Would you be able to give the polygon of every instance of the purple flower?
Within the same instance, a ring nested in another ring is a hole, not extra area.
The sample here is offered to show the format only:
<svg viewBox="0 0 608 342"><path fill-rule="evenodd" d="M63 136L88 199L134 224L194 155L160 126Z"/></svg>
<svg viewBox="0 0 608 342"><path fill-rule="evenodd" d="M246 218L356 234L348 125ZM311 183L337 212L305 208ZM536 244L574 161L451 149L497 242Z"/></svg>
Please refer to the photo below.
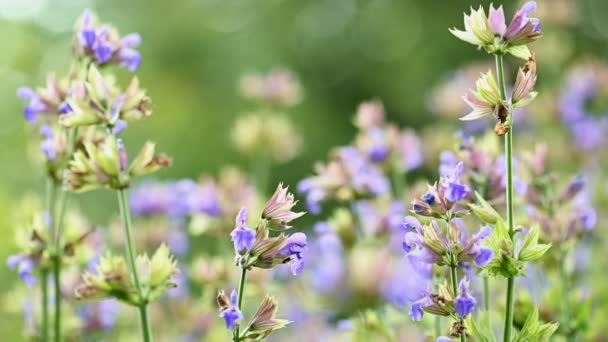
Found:
<svg viewBox="0 0 608 342"><path fill-rule="evenodd" d="M493 250L489 248L485 247L480 247L474 259L475 262L477 266L482 267L484 266L492 259L493 255Z"/></svg>
<svg viewBox="0 0 608 342"><path fill-rule="evenodd" d="M537 6L535 1L528 1L517 11L508 27L504 36L507 38L511 38L515 36L523 30L525 26L529 23L532 25L532 31L534 32L540 30L540 21L536 18L528 18L527 15L532 12L536 10Z"/></svg>
<svg viewBox="0 0 608 342"><path fill-rule="evenodd" d="M124 120L117 120L112 129L112 133L115 135L117 135L121 133L128 125L128 123Z"/></svg>
<svg viewBox="0 0 608 342"><path fill-rule="evenodd" d="M36 279L33 273L35 265L34 261L29 256L22 254L16 254L8 257L7 262L7 266L11 269L17 269L18 274L21 279L30 287L34 285L36 281Z"/></svg>
<svg viewBox="0 0 608 342"><path fill-rule="evenodd" d="M322 294L328 294L340 289L340 287L345 275L345 263L343 247L340 237L331 231L331 228L318 228L328 225L321 222L315 225L315 231L321 230L325 230L312 245L313 252L312 253L315 257L310 268L311 279L311 283L314 288Z"/></svg>
<svg viewBox="0 0 608 342"><path fill-rule="evenodd" d="M463 162L461 160L455 167L449 175L445 179L444 186L445 190L444 191L445 197L448 201L453 203L462 200L469 192L468 186L465 185L460 182L460 179L462 175L464 166Z"/></svg>
<svg viewBox="0 0 608 342"><path fill-rule="evenodd" d="M255 243L256 239L256 235L255 231L250 228L246 226L247 214L247 208L242 208L239 212L236 218L236 225L234 229L231 233L231 240L233 241L236 254L237 253L244 254L252 249Z"/></svg>
<svg viewBox="0 0 608 342"><path fill-rule="evenodd" d="M489 11L488 19L490 27L494 34L496 34L500 36L504 36L507 29L505 21L505 17L503 7L501 6L495 9L491 3Z"/></svg>
<svg viewBox="0 0 608 342"><path fill-rule="evenodd" d="M119 303L116 299L110 298L112 299L103 299L98 302L85 304L79 311L79 316L83 321L86 331L93 332L100 330L109 331L115 326L120 307Z"/></svg>
<svg viewBox="0 0 608 342"><path fill-rule="evenodd" d="M56 157L57 151L56 153L55 143L53 139L46 139L40 142L40 148L48 160L54 160Z"/></svg>
<svg viewBox="0 0 608 342"><path fill-rule="evenodd" d="M303 269L304 265L302 253L306 248L307 244L306 240L307 238L305 234L301 232L297 232L289 236L284 246L279 250L278 254L287 256L291 256L290 257L289 263L291 271L294 276L300 274Z"/></svg>
<svg viewBox="0 0 608 342"><path fill-rule="evenodd" d="M586 207L580 210L580 219L584 230L590 230L594 228L597 222L597 215L595 209L591 207Z"/></svg>
<svg viewBox="0 0 608 342"><path fill-rule="evenodd" d="M466 278L463 278L459 284L459 292L458 296L457 296L454 301L455 310L459 316L463 318L469 315L474 309L477 303L476 299L469 294Z"/></svg>
<svg viewBox="0 0 608 342"><path fill-rule="evenodd" d="M417 321L422 320L424 313L423 308L433 304L432 298L431 300L430 295L427 291L423 291L423 297L420 299L412 303L410 309L408 313L412 320Z"/></svg>
<svg viewBox="0 0 608 342"><path fill-rule="evenodd" d="M28 87L19 87L17 90L17 96L30 101L28 105L24 108L23 112L25 117L28 122L32 123L36 121L38 114L48 112L52 110L51 106L46 103L35 91Z"/></svg>
<svg viewBox="0 0 608 342"><path fill-rule="evenodd" d="M139 66L141 62L141 54L135 49L141 42L141 36L137 33L132 33L120 38L116 30L112 27L106 24L96 27L93 21L93 15L91 11L86 9L82 17L82 23L78 33L79 52L95 58L96 62L100 64L115 63L122 67L128 68L131 71L135 71Z"/></svg>
<svg viewBox="0 0 608 342"><path fill-rule="evenodd" d="M243 320L244 318L243 314L237 306L237 292L233 290L230 296L230 305L225 309L220 312L219 316L225 320L227 329L231 330L235 329L237 323Z"/></svg>
<svg viewBox="0 0 608 342"><path fill-rule="evenodd" d="M436 201L435 197L432 193L428 192L424 194L423 194L421 198L427 204L432 206L435 202Z"/></svg>

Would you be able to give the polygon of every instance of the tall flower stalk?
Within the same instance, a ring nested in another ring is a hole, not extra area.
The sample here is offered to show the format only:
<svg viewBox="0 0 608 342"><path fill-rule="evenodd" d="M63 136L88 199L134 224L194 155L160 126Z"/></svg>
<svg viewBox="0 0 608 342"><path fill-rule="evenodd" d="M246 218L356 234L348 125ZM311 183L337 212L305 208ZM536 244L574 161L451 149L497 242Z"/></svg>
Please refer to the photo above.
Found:
<svg viewBox="0 0 608 342"><path fill-rule="evenodd" d="M488 17L482 7L473 11L464 18L465 30L450 29L450 32L463 41L481 47L487 52L495 55L497 82L491 71L482 75L476 84L477 89L464 96L464 100L473 110L461 120L473 120L493 115L496 121L494 130L497 135L504 136L505 166L505 184L506 222L502 220L485 200L478 195L479 206L470 206L482 221L496 226L495 232L490 240L490 244L493 248L495 256L486 269L490 275L503 275L507 281L503 342L511 342L513 335L514 297L514 287L515 277L524 273L526 262L538 260L551 246L538 243L539 227L534 227L519 235L526 235L522 241L516 241L513 195L514 190L513 167L513 109L528 105L538 95L534 88L537 79L535 55L526 46L542 36L539 19L527 16L536 9L535 1L528 1L516 12L510 24L506 25L504 13L502 6L496 9L491 4ZM524 326L518 338L533 340L547 340L557 328L556 324L539 325L537 316L531 313L525 325L533 324L533 328ZM507 98L503 64L503 57L506 53L529 61L525 66L519 69L510 99ZM521 242L521 248L516 247Z"/></svg>
<svg viewBox="0 0 608 342"><path fill-rule="evenodd" d="M217 301L220 312L219 316L225 320L227 329L232 330L232 341L237 342L247 340L257 341L264 339L275 330L285 327L290 322L282 319L276 319L275 315L278 308L276 300L272 297L266 296L256 313L244 329L241 329L241 321L245 320L242 311L247 272L254 267L266 269L270 269L282 264L287 264L292 274L297 275L303 270L304 262L302 254L307 245L305 234L298 232L288 236L282 233L290 228L289 223L305 214L292 211L293 206L297 203L288 189L279 184L275 192L266 205L254 230L247 225L248 213L246 207L240 210L235 221L235 227L230 235L233 243L236 256L236 264L241 270L238 288L238 292L233 290L229 297L223 290L218 293ZM269 229L281 232L277 237L269 237Z"/></svg>
<svg viewBox="0 0 608 342"><path fill-rule="evenodd" d="M138 268L136 262L136 253L132 230L131 217L128 203L128 195L126 189L119 189L116 190L125 239L125 245L127 257L130 266L131 276L136 289L140 298L144 298L146 297L140 281L140 276L138 273ZM152 333L148 310L148 304L147 300L141 300L138 306L142 334L144 342L152 341Z"/></svg>
<svg viewBox="0 0 608 342"><path fill-rule="evenodd" d="M513 199L513 128L511 127L506 133L504 137L506 165L506 208L508 231L510 237L513 242L514 235ZM515 277L511 276L507 278L507 292L506 296L504 329L503 342L511 341L513 321L514 301L514 285ZM500 53L495 55L496 70L498 77L498 85L502 101L506 101L506 87L504 79L503 57ZM515 252L513 248L513 257Z"/></svg>

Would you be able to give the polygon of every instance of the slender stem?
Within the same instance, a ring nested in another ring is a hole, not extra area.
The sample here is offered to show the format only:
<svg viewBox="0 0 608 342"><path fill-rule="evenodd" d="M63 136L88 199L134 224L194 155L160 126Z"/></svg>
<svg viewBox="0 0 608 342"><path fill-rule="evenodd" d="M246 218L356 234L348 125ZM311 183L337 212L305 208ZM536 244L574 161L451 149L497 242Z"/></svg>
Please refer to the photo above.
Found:
<svg viewBox="0 0 608 342"><path fill-rule="evenodd" d="M513 127L505 134L506 177L507 175L506 194L506 205L508 229L510 237L513 241L514 235L513 194L513 167L512 163L513 157ZM512 333L513 317L514 289L514 278L510 276L507 280L507 286L506 307L503 342L510 342ZM498 84L502 100L506 102L506 89L504 77L503 62L503 56L498 54L495 56Z"/></svg>
<svg viewBox="0 0 608 342"><path fill-rule="evenodd" d="M46 196L46 208L48 216L48 228L47 241L49 241L49 245L53 238L55 217L55 205L57 193L57 184L51 176L47 177ZM48 289L49 272L44 265L41 274L42 306L42 341L49 341L49 327L50 329L49 320Z"/></svg>
<svg viewBox="0 0 608 342"><path fill-rule="evenodd" d="M239 284L237 306L240 312L242 306L243 297L245 281L246 277L247 269L243 267L241 273ZM240 325L237 325L234 331L233 336L233 340L234 342L238 342L240 339L239 335L240 331Z"/></svg>
<svg viewBox="0 0 608 342"><path fill-rule="evenodd" d="M141 285L136 265L136 256L135 247L132 235L130 211L128 205L128 197L126 189L117 190L118 195L118 199L122 220L126 242L126 246L128 261L130 265L132 277L136 288L138 290L141 303L138 307L139 309L142 333L144 341L148 342L152 340L152 335L147 307L147 303Z"/></svg>
<svg viewBox="0 0 608 342"><path fill-rule="evenodd" d="M452 290L454 294L454 296L457 296L458 292L457 268L457 267L454 261L450 266ZM460 336L460 340L461 342L465 342L466 338L465 333L461 333ZM462 319L460 319L461 324L462 323Z"/></svg>
<svg viewBox="0 0 608 342"><path fill-rule="evenodd" d="M53 272L55 292L55 313L54 336L54 341L59 342L61 341L61 317L62 313L61 311L62 301L61 276L62 259L63 255L63 249L61 245L61 239L63 232L65 214L68 200L68 193L63 191L60 200L60 211L57 220L57 224L54 231L54 247L55 255L53 259Z"/></svg>
<svg viewBox="0 0 608 342"><path fill-rule="evenodd" d="M567 268L568 248L565 244L562 247L562 255L560 268L561 278L562 295L563 297L561 301L562 303L561 311L562 316L561 319L563 323L560 325L564 325L564 335L567 342L574 340L574 335L573 337L569 328L570 316L570 306L568 293L568 289L570 282L569 276Z"/></svg>
<svg viewBox="0 0 608 342"><path fill-rule="evenodd" d="M41 340L44 342L48 341L48 328L49 324L48 323L49 319L48 298L48 272L46 268L42 268L41 273L41 290L42 294L41 298L42 314L42 323Z"/></svg>
<svg viewBox="0 0 608 342"><path fill-rule="evenodd" d="M484 303L484 308L488 315L489 315L490 305L490 297L489 284L489 280L488 276L483 276L483 283Z"/></svg>
<svg viewBox="0 0 608 342"><path fill-rule="evenodd" d="M441 336L441 316L437 315L433 316L435 317L434 323L435 335L436 338L440 336Z"/></svg>

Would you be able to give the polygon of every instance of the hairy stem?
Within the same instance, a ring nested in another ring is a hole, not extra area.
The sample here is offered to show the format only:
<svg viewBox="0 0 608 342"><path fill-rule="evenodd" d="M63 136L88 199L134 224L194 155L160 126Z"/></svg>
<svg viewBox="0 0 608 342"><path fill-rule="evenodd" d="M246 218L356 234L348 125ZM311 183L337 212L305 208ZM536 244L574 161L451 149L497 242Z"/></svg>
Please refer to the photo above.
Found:
<svg viewBox="0 0 608 342"><path fill-rule="evenodd" d="M243 297L245 281L246 277L247 269L243 267L241 273L239 284L238 296L237 305L238 309L241 310L242 306ZM238 342L240 339L239 335L240 331L240 325L237 325L234 331L233 336L233 340L234 342Z"/></svg>
<svg viewBox="0 0 608 342"><path fill-rule="evenodd" d="M126 189L117 190L119 204L125 236L128 261L131 269L131 273L135 286L138 291L141 303L138 307L140 316L141 328L144 341L148 342L152 340L152 335L147 305L148 304L140 282L136 264L136 256L135 247L132 235L130 211L128 205L128 197Z"/></svg>
<svg viewBox="0 0 608 342"><path fill-rule="evenodd" d="M511 127L505 136L506 177L507 175L506 194L506 207L508 228L509 234L512 240L514 239L513 194L513 146L513 127ZM507 287L506 306L504 329L503 342L511 342L513 320L514 286L514 277L507 278ZM503 62L503 56L498 54L495 56L498 85L502 100L506 102L506 89L504 77Z"/></svg>

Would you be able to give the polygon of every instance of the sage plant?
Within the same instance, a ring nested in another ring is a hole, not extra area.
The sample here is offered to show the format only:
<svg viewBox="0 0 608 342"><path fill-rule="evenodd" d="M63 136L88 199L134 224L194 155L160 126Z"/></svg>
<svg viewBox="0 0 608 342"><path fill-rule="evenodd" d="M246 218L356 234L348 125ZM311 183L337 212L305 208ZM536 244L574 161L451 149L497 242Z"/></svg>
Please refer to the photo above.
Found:
<svg viewBox="0 0 608 342"><path fill-rule="evenodd" d="M488 272L492 275L500 274L507 279L507 287L503 341L511 342L513 334L514 295L515 277L523 272L523 262L536 260L540 258L551 245L538 244L539 226L533 226L525 235L521 249L518 252L517 235L523 234L515 229L513 194L514 190L513 167L513 109L526 106L538 95L534 90L537 77L535 57L527 45L542 37L539 19L527 17L530 13L536 10L536 2L528 0L516 13L507 27L502 6L495 8L491 5L487 17L482 6L477 10L471 10L471 14L464 17L465 30L452 29L449 31L459 39L482 48L487 52L495 55L497 79L491 71L481 75L476 84L477 89L466 95L463 99L473 110L461 119L467 121L493 115L496 120L495 133L500 136L505 136L506 180L506 223L499 219L495 222L495 231L490 241L495 255L488 265ZM510 98L507 98L503 66L503 57L506 53L529 61L519 70ZM543 340L548 338L558 326L546 325L541 334L538 328L521 331L519 338L525 338ZM486 211L490 213L490 207L484 199L477 196ZM537 325L531 313L531 324Z"/></svg>
<svg viewBox="0 0 608 342"><path fill-rule="evenodd" d="M302 216L304 212L295 212L291 210L297 202L287 188L280 183L259 216L254 230L247 225L248 215L247 209L242 208L237 215L235 228L230 234L236 256L236 265L241 271L238 290L232 290L229 296L223 291L218 294L217 301L220 311L220 315L225 321L227 328L233 331L233 341L253 340L254 341L263 340L275 330L285 327L290 321L274 318L278 309L277 302L274 298L267 295L262 302L258 310L245 328L241 330L241 321L245 320L242 311L243 298L245 290L247 272L253 268L270 269L283 264L288 264L293 276L300 274L304 268L303 252L307 245L305 233L297 232L288 236L283 233L290 228L290 222ZM268 234L270 230L279 231L279 235L272 237Z"/></svg>

